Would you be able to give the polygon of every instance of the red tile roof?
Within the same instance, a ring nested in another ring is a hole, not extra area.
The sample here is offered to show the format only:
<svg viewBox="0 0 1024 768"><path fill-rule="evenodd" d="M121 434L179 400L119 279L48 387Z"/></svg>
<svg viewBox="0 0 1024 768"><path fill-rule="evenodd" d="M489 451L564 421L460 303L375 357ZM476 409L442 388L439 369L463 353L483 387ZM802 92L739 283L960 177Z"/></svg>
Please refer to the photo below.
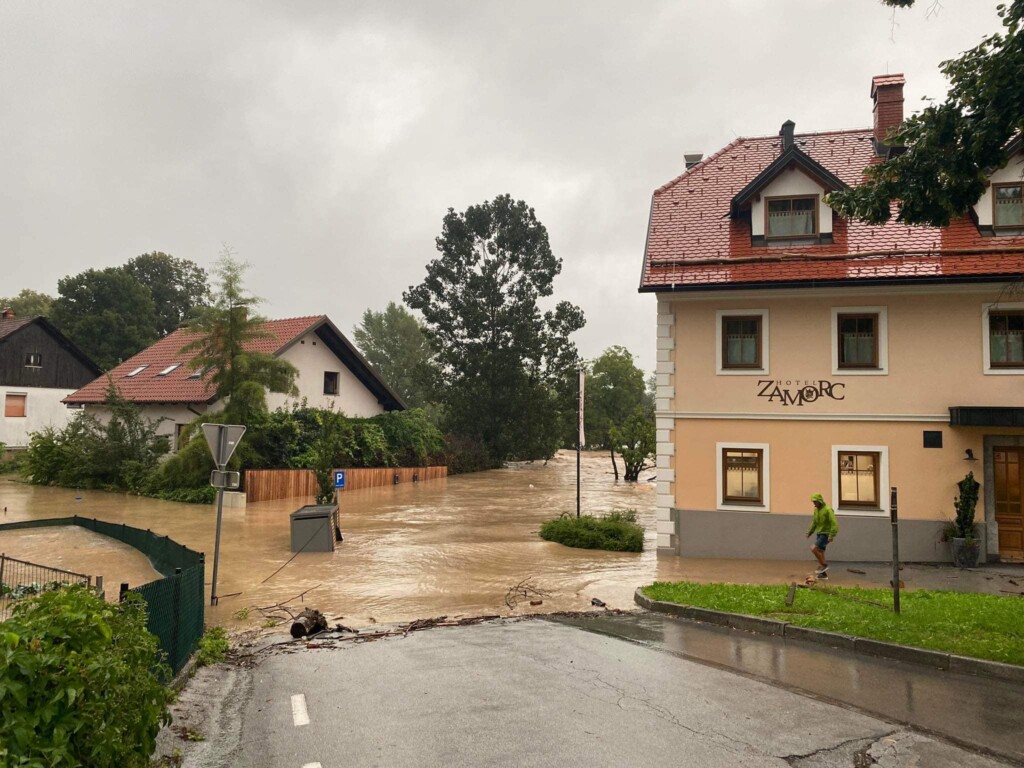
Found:
<svg viewBox="0 0 1024 768"><path fill-rule="evenodd" d="M640 291L704 289L795 283L805 284L877 280L951 280L1024 274L1024 237L982 237L973 221L965 216L944 228L904 225L891 220L881 227L835 217L832 243L781 247L752 246L750 216L729 217L732 198L781 154L780 136L739 138L654 192ZM879 161L874 152L871 128L796 135L799 148L850 186L861 184L865 168Z"/></svg>
<svg viewBox="0 0 1024 768"><path fill-rule="evenodd" d="M178 329L66 398L64 402L74 404L103 402L111 379L122 397L134 403L208 403L216 396L210 387L209 374L194 379L188 378L195 372L188 364L188 355L181 354L181 349L199 336L184 329ZM246 351L277 354L293 341L327 320L325 315L265 321L261 329L267 336L253 340L245 346ZM160 372L175 364L181 364L165 376L159 376ZM128 374L144 366L143 370L133 377Z"/></svg>

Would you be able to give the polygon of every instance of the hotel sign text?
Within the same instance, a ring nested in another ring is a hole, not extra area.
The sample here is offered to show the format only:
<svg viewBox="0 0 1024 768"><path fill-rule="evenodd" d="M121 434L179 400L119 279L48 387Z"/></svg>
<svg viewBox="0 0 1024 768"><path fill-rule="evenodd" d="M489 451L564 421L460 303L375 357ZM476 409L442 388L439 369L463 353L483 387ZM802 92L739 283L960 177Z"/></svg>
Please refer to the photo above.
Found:
<svg viewBox="0 0 1024 768"><path fill-rule="evenodd" d="M824 398L828 398L839 401L844 400L845 383L836 383L826 380L759 380L757 384L760 388L757 396L766 399L770 402L776 402L784 406L794 406L801 407L808 403L812 403Z"/></svg>

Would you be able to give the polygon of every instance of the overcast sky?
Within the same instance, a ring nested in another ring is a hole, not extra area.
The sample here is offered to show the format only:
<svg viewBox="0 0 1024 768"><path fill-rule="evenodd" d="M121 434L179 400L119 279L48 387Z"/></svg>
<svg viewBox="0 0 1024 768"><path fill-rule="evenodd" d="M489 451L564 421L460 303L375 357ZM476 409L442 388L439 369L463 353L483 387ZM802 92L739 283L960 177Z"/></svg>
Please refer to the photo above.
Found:
<svg viewBox="0 0 1024 768"><path fill-rule="evenodd" d="M875 0L683 0L672 2L426 2L103 2L2 0L0 18L0 296L28 288L54 293L58 278L87 268L118 265L138 254L158 249L210 267L225 242L252 265L248 283L272 317L327 313L348 333L366 307L379 309L423 278L444 213L508 192L534 206L564 264L554 295L580 304L589 322L576 341L588 359L614 343L628 346L647 370L654 366L654 297L636 294L651 192L682 171L684 151L713 152L737 136L775 134L785 119L794 119L798 132L871 125L871 75L904 71L908 109L946 90L936 66L998 28L994 0L942 0L938 14L927 18L931 0L899 13L891 41L891 11Z"/></svg>

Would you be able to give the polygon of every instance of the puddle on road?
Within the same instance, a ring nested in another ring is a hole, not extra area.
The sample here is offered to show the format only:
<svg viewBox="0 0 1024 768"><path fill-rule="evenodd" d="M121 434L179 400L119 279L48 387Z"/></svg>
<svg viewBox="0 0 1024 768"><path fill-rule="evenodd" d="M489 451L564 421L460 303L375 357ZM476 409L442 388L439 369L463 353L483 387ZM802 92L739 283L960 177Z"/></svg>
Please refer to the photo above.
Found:
<svg viewBox="0 0 1024 768"><path fill-rule="evenodd" d="M441 615L508 614L504 599L509 588L525 579L549 593L540 607L521 603L517 613L589 609L594 596L613 608L632 608L635 587L656 580L780 581L804 576L807 567L781 563L767 572L748 562L687 560L656 557L654 485L615 483L607 454L585 454L582 467L583 511L598 514L634 507L647 532L643 554L577 550L541 540L537 534L542 521L563 512L575 512L575 453L563 451L550 462L526 464L428 482L341 493L341 526L346 539L334 553L303 553L264 583L291 556L288 514L308 502L298 498L250 505L245 509L225 509L218 592L226 596L217 607L208 610L207 623L238 624L232 615L241 608L272 605L316 586L305 598L306 604L355 627ZM207 555L207 580L211 579L215 516L213 506L180 504L105 492L81 492L0 482L0 506L8 507L7 521L77 514L152 529Z"/></svg>

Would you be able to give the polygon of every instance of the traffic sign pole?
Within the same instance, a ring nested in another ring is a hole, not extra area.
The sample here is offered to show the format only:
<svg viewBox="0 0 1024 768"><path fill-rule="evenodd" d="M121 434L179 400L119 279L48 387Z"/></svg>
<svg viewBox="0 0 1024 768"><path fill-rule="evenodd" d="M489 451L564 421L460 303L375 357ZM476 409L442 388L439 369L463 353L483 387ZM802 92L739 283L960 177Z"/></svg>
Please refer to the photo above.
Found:
<svg viewBox="0 0 1024 768"><path fill-rule="evenodd" d="M892 581L894 608L896 614L900 613L899 547L898 528L898 492L896 487L890 488L890 515L892 531Z"/></svg>
<svg viewBox="0 0 1024 768"><path fill-rule="evenodd" d="M211 607L218 604L217 588L222 520L224 485L226 480L223 474L233 453L246 430L246 426L203 423L202 428L216 466L221 475L218 479L217 494L217 510L214 559L211 592Z"/></svg>
<svg viewBox="0 0 1024 768"><path fill-rule="evenodd" d="M217 488L217 510L215 544L211 594L211 606L215 606L217 602L217 588L220 542L221 538L223 499L224 488ZM219 432L218 449L215 457L216 461L225 454L227 438L227 430L222 428ZM218 464L218 469L223 472L227 466Z"/></svg>

